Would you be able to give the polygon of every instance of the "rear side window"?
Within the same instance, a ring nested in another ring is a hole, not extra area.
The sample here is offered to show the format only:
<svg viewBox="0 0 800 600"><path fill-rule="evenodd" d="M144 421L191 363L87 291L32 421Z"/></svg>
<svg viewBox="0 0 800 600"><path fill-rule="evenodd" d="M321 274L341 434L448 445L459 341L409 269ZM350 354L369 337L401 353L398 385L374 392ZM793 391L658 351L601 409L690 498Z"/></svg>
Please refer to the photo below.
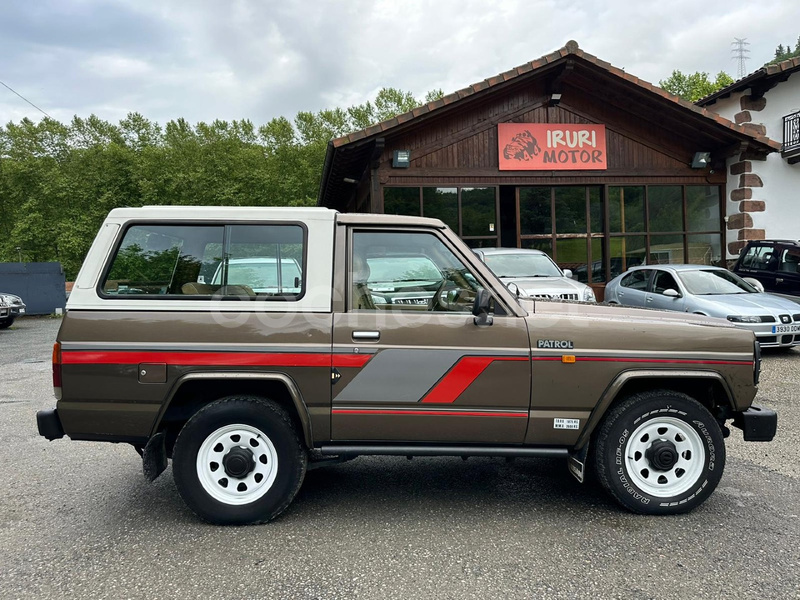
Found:
<svg viewBox="0 0 800 600"><path fill-rule="evenodd" d="M633 271L621 279L620 286L637 290L646 290L650 272L650 270L639 270L637 271Z"/></svg>
<svg viewBox="0 0 800 600"><path fill-rule="evenodd" d="M159 225L137 224L127 229L101 286L102 294L109 297L163 298L172 297L200 299L227 298L270 300L292 300L301 297L304 287L305 229L299 225Z"/></svg>

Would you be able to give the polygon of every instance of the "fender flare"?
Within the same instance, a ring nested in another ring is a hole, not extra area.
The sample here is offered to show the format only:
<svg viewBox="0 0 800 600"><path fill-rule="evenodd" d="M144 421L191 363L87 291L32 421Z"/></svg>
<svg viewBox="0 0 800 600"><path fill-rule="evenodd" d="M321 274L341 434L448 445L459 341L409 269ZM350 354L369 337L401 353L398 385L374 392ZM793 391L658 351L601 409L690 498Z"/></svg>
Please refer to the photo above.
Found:
<svg viewBox="0 0 800 600"><path fill-rule="evenodd" d="M620 372L606 389L595 407L592 411L574 447L575 450L579 450L588 445L591 435L606 413L608 408L617 397L623 386L631 380L640 379L671 379L678 378L707 379L714 380L720 383L724 390L729 404L734 409L731 390L725 378L719 373L714 371L671 369L663 370L633 370Z"/></svg>
<svg viewBox="0 0 800 600"><path fill-rule="evenodd" d="M153 425L150 435L152 437L158 430L163 418L170 406L174 398L184 383L200 380L276 381L282 383L286 388L291 398L302 427L302 432L307 448L313 448L313 438L310 414L296 383L292 378L283 373L267 372L268 373L254 372L217 371L210 372L205 371L203 372L189 373L176 380Z"/></svg>

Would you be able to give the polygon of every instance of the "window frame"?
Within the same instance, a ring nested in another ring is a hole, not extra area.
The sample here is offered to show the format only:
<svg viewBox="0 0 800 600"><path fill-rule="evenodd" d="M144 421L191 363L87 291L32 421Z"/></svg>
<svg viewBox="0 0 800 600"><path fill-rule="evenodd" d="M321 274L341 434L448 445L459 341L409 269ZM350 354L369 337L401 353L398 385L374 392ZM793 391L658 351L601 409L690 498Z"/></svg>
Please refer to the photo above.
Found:
<svg viewBox="0 0 800 600"><path fill-rule="evenodd" d="M302 221L238 220L200 220L196 219L178 220L174 219L164 220L137 219L128 221L120 229L106 259L94 290L98 297L105 300L185 301L189 300L198 302L221 301L225 302L247 300L251 302L297 302L305 297L308 287L307 283L308 261L308 228ZM182 227L196 226L201 227L223 227L223 253L229 246L229 228L235 226L296 226L302 230L302 268L299 294L287 294L272 296L263 295L246 298L236 295L227 296L174 294L108 294L103 289L113 265L129 230L137 226Z"/></svg>

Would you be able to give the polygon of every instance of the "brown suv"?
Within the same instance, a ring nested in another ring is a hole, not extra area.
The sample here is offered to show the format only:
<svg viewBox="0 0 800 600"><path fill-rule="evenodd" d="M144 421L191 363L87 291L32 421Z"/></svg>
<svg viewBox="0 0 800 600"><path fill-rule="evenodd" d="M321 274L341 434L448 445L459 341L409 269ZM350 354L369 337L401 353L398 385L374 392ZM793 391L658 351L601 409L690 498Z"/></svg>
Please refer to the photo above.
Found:
<svg viewBox="0 0 800 600"><path fill-rule="evenodd" d="M147 207L113 210L100 231L76 280L53 352L53 376L58 408L37 413L39 432L44 437L130 443L142 454L145 476L154 480L172 459L174 480L182 497L199 516L214 523L255 523L273 519L290 504L308 469L362 455L563 457L579 481L590 467L608 491L627 509L652 515L686 512L707 499L723 475L727 421L742 429L746 441L771 441L776 429L776 413L752 405L761 364L753 334L710 318L600 305L517 299L445 225L434 219L339 213L324 209L272 208Z"/></svg>

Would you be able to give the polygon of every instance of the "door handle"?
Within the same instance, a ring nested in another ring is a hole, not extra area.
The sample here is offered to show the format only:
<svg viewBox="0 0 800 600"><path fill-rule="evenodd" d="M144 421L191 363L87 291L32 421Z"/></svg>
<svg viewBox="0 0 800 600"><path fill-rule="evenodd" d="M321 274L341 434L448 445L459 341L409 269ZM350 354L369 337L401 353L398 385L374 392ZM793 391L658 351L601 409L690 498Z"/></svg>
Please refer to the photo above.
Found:
<svg viewBox="0 0 800 600"><path fill-rule="evenodd" d="M351 336L354 341L370 341L377 342L380 338L380 331L353 331Z"/></svg>
<svg viewBox="0 0 800 600"><path fill-rule="evenodd" d="M776 278L776 283L783 283L784 281L784 279L782 278Z"/></svg>

